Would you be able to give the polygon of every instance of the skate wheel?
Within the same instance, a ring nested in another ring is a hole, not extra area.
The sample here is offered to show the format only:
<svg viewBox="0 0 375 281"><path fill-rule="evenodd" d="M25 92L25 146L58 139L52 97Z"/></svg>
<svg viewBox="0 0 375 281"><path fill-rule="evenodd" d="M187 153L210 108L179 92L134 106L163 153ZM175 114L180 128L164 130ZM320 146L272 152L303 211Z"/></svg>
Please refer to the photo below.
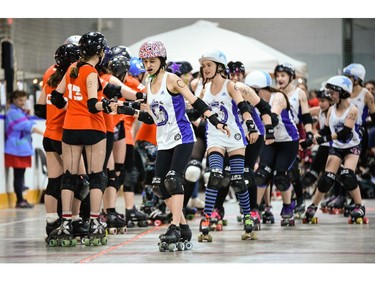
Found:
<svg viewBox="0 0 375 281"><path fill-rule="evenodd" d="M190 250L194 247L193 246L192 242L188 241L189 242L185 242L185 250Z"/></svg>
<svg viewBox="0 0 375 281"><path fill-rule="evenodd" d="M94 238L93 240L92 238L92 243L94 246L98 246L100 243L100 239L96 238Z"/></svg>
<svg viewBox="0 0 375 281"><path fill-rule="evenodd" d="M191 214L188 214L186 217L187 220L193 220L195 216Z"/></svg>
<svg viewBox="0 0 375 281"><path fill-rule="evenodd" d="M288 225L291 226L295 226L295 221L293 220L289 220Z"/></svg>
<svg viewBox="0 0 375 281"><path fill-rule="evenodd" d="M155 225L153 226L159 226L163 223L159 220L155 220L153 224Z"/></svg>
<svg viewBox="0 0 375 281"><path fill-rule="evenodd" d="M212 242L213 239L211 235L209 233L207 236L207 240L208 242Z"/></svg>
<svg viewBox="0 0 375 281"><path fill-rule="evenodd" d="M77 240L75 239L71 240L70 241L70 246L76 246L77 244Z"/></svg>
<svg viewBox="0 0 375 281"><path fill-rule="evenodd" d="M303 218L302 221L303 224L307 224L308 222L309 221L305 218Z"/></svg>
<svg viewBox="0 0 375 281"><path fill-rule="evenodd" d="M198 242L202 242L203 240L203 239L202 235L199 235L198 238Z"/></svg>
<svg viewBox="0 0 375 281"><path fill-rule="evenodd" d="M250 236L251 240L257 240L257 232L251 232Z"/></svg>
<svg viewBox="0 0 375 281"><path fill-rule="evenodd" d="M108 241L107 237L105 237L101 238L101 241L100 241L102 245L106 245L108 242Z"/></svg>
<svg viewBox="0 0 375 281"><path fill-rule="evenodd" d="M164 242L160 243L159 244L159 250L160 252L164 252L168 249L167 248L166 246L168 245Z"/></svg>
<svg viewBox="0 0 375 281"><path fill-rule="evenodd" d="M50 247L56 247L58 245L57 240L53 239L51 240L50 240L48 244L49 244Z"/></svg>
<svg viewBox="0 0 375 281"><path fill-rule="evenodd" d="M177 251L177 248L176 244L169 244L168 246L168 250L171 252L173 252Z"/></svg>
<svg viewBox="0 0 375 281"><path fill-rule="evenodd" d="M70 240L62 240L61 242L61 246L66 247L71 245Z"/></svg>
<svg viewBox="0 0 375 281"><path fill-rule="evenodd" d="M128 230L124 227L118 229L118 233L123 234L125 234L127 231Z"/></svg>
<svg viewBox="0 0 375 281"><path fill-rule="evenodd" d="M241 240L246 240L247 239L247 235L246 234L242 234L241 236Z"/></svg>
<svg viewBox="0 0 375 281"><path fill-rule="evenodd" d="M216 231L222 231L222 224L218 224L216 227Z"/></svg>
<svg viewBox="0 0 375 281"><path fill-rule="evenodd" d="M317 217L313 217L311 220L312 224L318 224L318 218Z"/></svg>
<svg viewBox="0 0 375 281"><path fill-rule="evenodd" d="M237 220L238 222L242 222L242 216L238 215L237 218Z"/></svg>
<svg viewBox="0 0 375 281"><path fill-rule="evenodd" d="M361 218L357 218L355 222L357 223L355 224L363 224L363 219Z"/></svg>
<svg viewBox="0 0 375 281"><path fill-rule="evenodd" d="M115 228L109 228L109 234L113 235L117 234L117 229Z"/></svg>
<svg viewBox="0 0 375 281"><path fill-rule="evenodd" d="M139 221L137 225L140 227L147 227L148 225L147 221Z"/></svg>
<svg viewBox="0 0 375 281"><path fill-rule="evenodd" d="M185 244L183 242L179 242L178 241L177 246L178 251L184 251L185 249Z"/></svg>
<svg viewBox="0 0 375 281"><path fill-rule="evenodd" d="M223 226L227 226L228 225L228 221L226 220L221 221L223 222Z"/></svg>
<svg viewBox="0 0 375 281"><path fill-rule="evenodd" d="M363 219L363 223L365 224L369 224L369 218L365 217Z"/></svg>

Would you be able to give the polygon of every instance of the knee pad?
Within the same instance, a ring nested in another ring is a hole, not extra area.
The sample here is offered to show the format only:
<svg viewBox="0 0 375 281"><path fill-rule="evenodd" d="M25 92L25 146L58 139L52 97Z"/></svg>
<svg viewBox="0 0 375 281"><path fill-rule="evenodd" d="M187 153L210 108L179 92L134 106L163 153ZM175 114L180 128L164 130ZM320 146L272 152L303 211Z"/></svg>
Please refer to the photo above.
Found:
<svg viewBox="0 0 375 281"><path fill-rule="evenodd" d="M107 175L103 172L100 172L96 173L92 173L89 175L89 179L90 185L89 183L90 189L90 190L95 189L99 189L102 191L104 191L108 183L108 179Z"/></svg>
<svg viewBox="0 0 375 281"><path fill-rule="evenodd" d="M310 187L311 186L315 183L318 178L318 176L316 172L311 170L312 171L308 171L302 176L301 181L302 186L306 187Z"/></svg>
<svg viewBox="0 0 375 281"><path fill-rule="evenodd" d="M281 171L276 170L274 173L274 175L273 180L276 187L279 191L283 192L288 190L290 186L291 182L290 178L289 173L288 171Z"/></svg>
<svg viewBox="0 0 375 281"><path fill-rule="evenodd" d="M121 186L119 179L120 178L116 175L116 171L114 170L109 170L108 173L108 186L114 187L116 190L117 192L120 188L120 184Z"/></svg>
<svg viewBox="0 0 375 281"><path fill-rule="evenodd" d="M271 167L262 165L261 164L257 170L256 169L255 176L255 182L258 188L259 187L263 188L267 187L272 175L272 171Z"/></svg>
<svg viewBox="0 0 375 281"><path fill-rule="evenodd" d="M256 188L255 178L255 174L253 170L247 167L245 167L244 170L244 176L245 184L246 184L248 189Z"/></svg>
<svg viewBox="0 0 375 281"><path fill-rule="evenodd" d="M208 187L209 187L215 190L219 190L222 185L222 183L224 179L223 173L221 169L211 169L208 181Z"/></svg>
<svg viewBox="0 0 375 281"><path fill-rule="evenodd" d="M166 189L170 195L180 194L184 194L184 191L182 179L182 175L181 175L175 171L174 170L170 170L167 174L165 179L164 182Z"/></svg>
<svg viewBox="0 0 375 281"><path fill-rule="evenodd" d="M84 200L89 193L89 185L90 187L89 181L89 177L86 175L79 175L78 183L78 187L74 194L74 197L79 200L82 201Z"/></svg>
<svg viewBox="0 0 375 281"><path fill-rule="evenodd" d="M132 170L125 171L124 186L124 191L131 192L135 192L135 187L138 181L139 175L139 174L138 170L134 167L130 169Z"/></svg>
<svg viewBox="0 0 375 281"><path fill-rule="evenodd" d="M118 172L118 179L120 183L120 187L122 183L123 185L124 179L124 164L122 163L115 163L115 170L117 174Z"/></svg>
<svg viewBox="0 0 375 281"><path fill-rule="evenodd" d="M194 183L198 181L201 175L202 167L201 162L197 160L194 159L189 162L185 172L185 179L190 182Z"/></svg>
<svg viewBox="0 0 375 281"><path fill-rule="evenodd" d="M350 169L345 168L341 171L340 175L341 181L344 187L347 191L351 191L357 188L358 184L358 182L354 171Z"/></svg>
<svg viewBox="0 0 375 281"><path fill-rule="evenodd" d="M79 176L77 175L72 175L68 170L63 174L61 182L61 190L67 189L73 191L74 193L76 189L78 184Z"/></svg>
<svg viewBox="0 0 375 281"><path fill-rule="evenodd" d="M232 188L235 193L241 193L248 190L245 182L244 177L242 174L234 174L231 176L231 180L230 183Z"/></svg>
<svg viewBox="0 0 375 281"><path fill-rule="evenodd" d="M324 173L319 179L317 185L318 190L322 193L327 193L333 186L335 184L336 176L334 173L328 172L324 172Z"/></svg>
<svg viewBox="0 0 375 281"><path fill-rule="evenodd" d="M48 178L48 183L46 189L46 194L51 196L58 200L61 198L61 193L62 177L63 177L62 175L56 178Z"/></svg>
<svg viewBox="0 0 375 281"><path fill-rule="evenodd" d="M154 177L152 180L152 185L153 193L161 199L163 200L164 199L163 197L163 193L161 189L161 178L159 177Z"/></svg>

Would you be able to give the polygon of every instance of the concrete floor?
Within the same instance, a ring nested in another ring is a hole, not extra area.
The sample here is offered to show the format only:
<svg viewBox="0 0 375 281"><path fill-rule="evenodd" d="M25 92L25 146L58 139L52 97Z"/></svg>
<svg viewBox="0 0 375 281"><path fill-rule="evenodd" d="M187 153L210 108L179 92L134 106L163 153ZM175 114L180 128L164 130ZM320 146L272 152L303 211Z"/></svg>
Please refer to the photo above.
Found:
<svg viewBox="0 0 375 281"><path fill-rule="evenodd" d="M86 246L79 244L75 247L49 247L44 241L45 222L44 215L44 205L38 205L31 209L10 209L0 210L0 260L1 268L5 265L5 269L9 269L6 265L26 264L49 264L54 265L82 263L89 264L128 264L133 268L146 263L150 265L167 264L193 265L197 267L208 264L217 265L220 273L224 277L220 264L239 266L256 264L260 266L271 264L275 269L281 266L280 270L292 264L317 265L325 265L332 264L350 266L370 266L375 270L375 200L364 200L370 223L365 225L349 225L344 215L331 215L318 212L319 224L302 224L302 220L296 220L296 225L292 227L280 227L280 217L281 201L273 201L273 212L275 216L275 224L263 224L257 240L241 240L242 226L236 219L239 210L237 202L226 203L226 216L228 223L222 232L211 232L214 241L210 243L197 241L200 217L188 222L193 232L193 249L188 251L168 252L159 252L157 244L159 234L165 232L166 226L139 228L128 228L127 234L115 235L109 235L107 246ZM124 201L119 197L117 207L118 212L124 210ZM365 271L361 269L353 271L358 274ZM272 274L268 265L265 270ZM141 202L140 196L135 202Z"/></svg>

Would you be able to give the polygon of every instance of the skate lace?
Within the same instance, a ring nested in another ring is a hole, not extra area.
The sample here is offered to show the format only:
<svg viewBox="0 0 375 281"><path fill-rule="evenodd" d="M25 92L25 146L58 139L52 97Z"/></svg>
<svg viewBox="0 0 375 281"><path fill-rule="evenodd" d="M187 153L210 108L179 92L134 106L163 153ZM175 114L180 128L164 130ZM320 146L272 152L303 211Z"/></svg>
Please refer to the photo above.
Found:
<svg viewBox="0 0 375 281"><path fill-rule="evenodd" d="M361 205L355 205L354 209L353 209L352 213L360 216L364 216L365 214L364 210Z"/></svg>
<svg viewBox="0 0 375 281"><path fill-rule="evenodd" d="M201 219L201 226L206 227L208 227L210 224L210 217L206 214L205 213L205 217Z"/></svg>

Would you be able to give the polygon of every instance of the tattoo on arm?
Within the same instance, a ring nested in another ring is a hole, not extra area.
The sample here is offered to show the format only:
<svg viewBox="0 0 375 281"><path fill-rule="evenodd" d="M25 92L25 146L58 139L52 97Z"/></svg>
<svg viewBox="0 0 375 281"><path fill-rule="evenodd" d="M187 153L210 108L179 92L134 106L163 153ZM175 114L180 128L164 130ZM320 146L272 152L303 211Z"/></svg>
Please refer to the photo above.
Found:
<svg viewBox="0 0 375 281"><path fill-rule="evenodd" d="M186 86L184 82L183 81L179 79L178 81L177 79L177 84L180 88L184 88Z"/></svg>
<svg viewBox="0 0 375 281"><path fill-rule="evenodd" d="M347 117L349 120L354 120L354 122L357 118L356 119L356 114L352 113L349 113Z"/></svg>
<svg viewBox="0 0 375 281"><path fill-rule="evenodd" d="M91 88L92 86L92 81L89 81L88 84L88 88Z"/></svg>

